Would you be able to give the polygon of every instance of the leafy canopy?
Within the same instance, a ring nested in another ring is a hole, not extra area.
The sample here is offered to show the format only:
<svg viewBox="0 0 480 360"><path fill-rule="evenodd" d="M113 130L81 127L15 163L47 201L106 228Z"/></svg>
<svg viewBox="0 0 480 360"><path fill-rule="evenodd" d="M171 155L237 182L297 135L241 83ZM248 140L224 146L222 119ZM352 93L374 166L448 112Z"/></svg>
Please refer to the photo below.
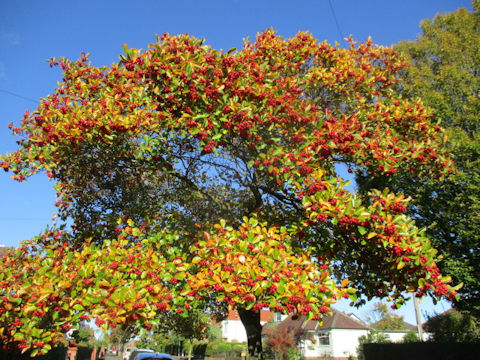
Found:
<svg viewBox="0 0 480 360"><path fill-rule="evenodd" d="M144 52L126 47L119 62L105 67L92 67L86 55L75 61L61 59L50 62L63 68L63 82L12 130L20 139L18 151L3 156L1 166L20 181L41 170L56 182L60 218L73 223L72 228L50 229L2 260L1 280L0 335L3 342L46 352L70 326L83 319L96 318L97 325L108 327L134 325L149 328L159 321L158 314L167 311L186 314L190 308L237 308L254 311L264 307L287 313L297 312L314 318L329 311L330 305L343 296L362 303L358 295L387 297L400 307L405 291L452 298L456 293L438 271L436 253L425 234L404 213L410 199L387 190L373 190L364 199L347 190L334 165L340 163L361 168L365 173L393 177L403 168L415 174L440 178L451 166L444 147L444 133L421 102L406 100L393 88L405 63L392 49L351 41L349 49L335 48L303 32L287 40L269 30L258 35L254 43L246 42L242 50L218 51L190 36L162 36Z"/></svg>

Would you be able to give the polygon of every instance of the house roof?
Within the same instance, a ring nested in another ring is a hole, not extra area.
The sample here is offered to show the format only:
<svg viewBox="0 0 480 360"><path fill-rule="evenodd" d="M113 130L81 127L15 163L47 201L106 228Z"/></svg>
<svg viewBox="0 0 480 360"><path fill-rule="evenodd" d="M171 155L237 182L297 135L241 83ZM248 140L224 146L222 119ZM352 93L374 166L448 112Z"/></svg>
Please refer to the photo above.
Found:
<svg viewBox="0 0 480 360"><path fill-rule="evenodd" d="M335 310L330 314L325 316L321 321L315 320L306 320L306 317L302 315L301 316L289 315L286 319L282 321L280 326L295 329L303 328L303 329L308 331L319 330L344 329L371 329L366 324L342 312Z"/></svg>
<svg viewBox="0 0 480 360"><path fill-rule="evenodd" d="M417 330L417 326L411 324L404 321L403 320L403 325L404 329L398 331L400 331L409 330L407 331L413 330L413 331ZM381 322L381 320L376 322L371 325L372 328L377 328L377 324L380 324ZM396 331L398 330L384 329L382 330L389 331Z"/></svg>

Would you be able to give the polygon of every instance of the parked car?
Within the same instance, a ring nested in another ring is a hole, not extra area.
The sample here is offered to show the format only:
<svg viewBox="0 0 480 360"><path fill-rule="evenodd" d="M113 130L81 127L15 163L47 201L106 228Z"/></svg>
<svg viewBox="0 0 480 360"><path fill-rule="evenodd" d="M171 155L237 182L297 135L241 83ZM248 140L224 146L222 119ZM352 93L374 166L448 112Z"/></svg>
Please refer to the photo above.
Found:
<svg viewBox="0 0 480 360"><path fill-rule="evenodd" d="M136 356L141 353L154 353L154 351L150 349L134 349L130 354L127 360L132 360L136 359Z"/></svg>
<svg viewBox="0 0 480 360"><path fill-rule="evenodd" d="M137 354L135 358L132 360L173 360L173 358L171 355L164 353L158 353L142 352Z"/></svg>

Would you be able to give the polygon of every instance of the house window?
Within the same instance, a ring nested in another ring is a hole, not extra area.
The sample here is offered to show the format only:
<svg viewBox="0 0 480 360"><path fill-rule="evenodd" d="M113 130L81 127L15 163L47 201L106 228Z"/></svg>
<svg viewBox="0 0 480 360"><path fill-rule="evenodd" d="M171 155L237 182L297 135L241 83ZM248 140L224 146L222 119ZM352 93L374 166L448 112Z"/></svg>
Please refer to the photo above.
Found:
<svg viewBox="0 0 480 360"><path fill-rule="evenodd" d="M319 334L318 332L318 337L319 345L329 345L329 333L327 332L320 332Z"/></svg>
<svg viewBox="0 0 480 360"><path fill-rule="evenodd" d="M274 322L281 322L282 320L282 313L278 312L275 312L274 315Z"/></svg>

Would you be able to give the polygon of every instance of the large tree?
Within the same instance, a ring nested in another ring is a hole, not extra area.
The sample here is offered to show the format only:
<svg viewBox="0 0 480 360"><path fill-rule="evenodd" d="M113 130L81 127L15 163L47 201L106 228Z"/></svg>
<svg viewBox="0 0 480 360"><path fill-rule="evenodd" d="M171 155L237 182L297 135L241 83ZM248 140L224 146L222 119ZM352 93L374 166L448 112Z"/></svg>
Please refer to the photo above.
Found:
<svg viewBox="0 0 480 360"><path fill-rule="evenodd" d="M99 68L92 66L85 55L77 61L51 59L51 64L63 67L63 81L54 93L43 100L37 109L12 130L21 137L18 150L3 157L2 167L20 181L41 170L57 182L59 215L73 226L50 230L22 246L16 253L2 258L1 279L0 335L3 342L46 352L64 330L86 318L95 318L99 326L132 326L149 328L162 318L156 315L165 311L187 314L192 307L220 312L236 307L246 328L250 355L261 354L260 308L319 317L340 297L350 297L359 304L365 299L356 296L391 298L395 307L403 304L406 291L451 298L456 294L436 266L436 253L426 236L404 213L409 201L401 194L375 190L362 198L351 192L336 172L336 164L341 162L374 175L394 176L404 167L421 176L442 177L452 163L445 154L442 128L431 121L432 115L419 101L406 100L394 89L405 63L392 49L351 42L350 49L335 48L303 32L287 40L268 30L240 50L216 51L194 37L164 35L144 52L126 47L119 63Z"/></svg>
<svg viewBox="0 0 480 360"><path fill-rule="evenodd" d="M445 259L439 263L442 273L451 276L456 284L463 283L456 307L480 316L480 118L480 2L473 1L474 12L463 9L448 14L439 14L432 20L426 20L421 24L422 33L416 41L400 42L395 49L404 53L410 64L402 72L402 82L400 91L409 97L421 97L426 105L431 107L449 135L449 146L456 169L441 181L427 176L415 176L405 173L383 184L396 191L406 193L414 198L413 205L407 210L420 227L427 227L427 233L432 239L434 245ZM373 186L378 187L378 178Z"/></svg>

